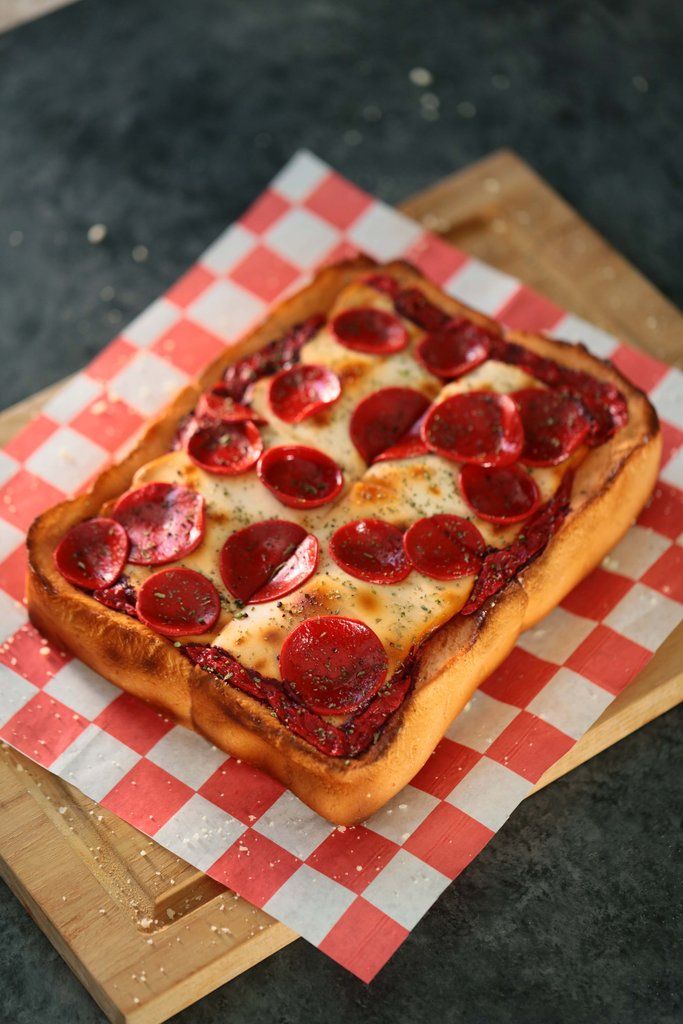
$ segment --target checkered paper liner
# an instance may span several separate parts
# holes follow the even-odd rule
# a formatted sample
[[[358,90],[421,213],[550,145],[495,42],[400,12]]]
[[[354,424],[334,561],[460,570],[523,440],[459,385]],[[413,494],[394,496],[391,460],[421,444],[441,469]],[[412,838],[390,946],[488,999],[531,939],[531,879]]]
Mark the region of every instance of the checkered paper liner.
[[[238,222],[226,230],[175,285],[128,326],[83,372],[69,382],[0,455],[0,738],[66,780],[186,860],[278,918],[365,981],[373,977],[450,882],[473,860],[545,771],[574,744],[648,660],[683,617],[683,386],[683,375],[562,310],[515,279],[462,253],[351,184],[310,153],[298,153]],[[661,477],[648,508],[611,555],[536,628],[522,636],[506,662],[485,682],[410,785],[362,826],[335,829],[272,779],[171,722],[43,640],[28,622],[23,600],[26,528],[37,513],[78,490],[126,448],[147,417],[159,411],[177,389],[263,317],[270,305],[301,283],[316,267],[361,250],[381,261],[406,256],[450,294],[512,326],[585,342],[596,355],[608,358],[649,393],[664,422],[665,454]]]

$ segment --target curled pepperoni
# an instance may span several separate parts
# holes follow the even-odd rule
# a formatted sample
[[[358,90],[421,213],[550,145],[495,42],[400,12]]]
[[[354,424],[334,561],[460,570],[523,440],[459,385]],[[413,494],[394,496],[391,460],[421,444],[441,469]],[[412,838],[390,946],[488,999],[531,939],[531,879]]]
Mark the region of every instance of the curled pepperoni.
[[[213,675],[254,697],[262,697],[262,688],[259,683],[258,675],[253,675],[226,651],[214,645],[189,643],[183,647],[183,651],[192,662]]]
[[[405,534],[404,543],[406,554],[413,566],[422,574],[438,580],[451,580],[478,573],[487,546],[475,525],[464,518],[449,514],[437,514],[419,520],[412,525]]]
[[[247,406],[235,400],[230,394],[229,389],[222,385],[218,385],[212,389],[203,393],[200,397],[195,412],[195,419],[201,421],[211,421],[232,422],[253,421],[257,419],[254,411]]]
[[[62,576],[74,585],[90,590],[94,590],[109,586],[117,580],[123,570],[127,559],[129,544],[125,529],[115,520],[103,517],[91,519],[77,524],[71,528],[58,545],[54,554],[55,563]]]
[[[136,604],[137,595],[134,587],[125,574],[118,581],[111,585],[94,591],[92,596],[96,600],[107,607],[126,614],[132,617],[137,617]]]
[[[220,554],[220,573],[227,590],[242,603],[262,603],[279,598],[301,586],[313,573],[317,565],[319,549],[318,540],[298,524],[282,520],[270,520],[253,524],[232,534],[226,541]]]
[[[459,481],[461,492],[466,502],[481,519],[496,523],[507,524],[520,521],[528,517],[539,506],[540,494],[536,482],[530,475],[517,465],[498,468],[490,468],[469,464],[462,467]]]
[[[271,381],[269,392],[270,406],[275,415],[287,423],[298,423],[335,402],[341,394],[341,384],[337,375],[327,367],[310,364],[301,364],[281,371]]]
[[[195,550],[203,538],[205,526],[205,502],[200,494],[184,486],[157,482],[147,484],[122,496],[115,505],[113,516],[124,528],[130,541],[129,561],[134,564],[157,565],[177,560]]]
[[[201,427],[188,439],[187,452],[193,462],[205,471],[215,475],[237,475],[250,469],[258,460],[263,450],[263,442],[257,427],[251,422],[218,422]]]
[[[283,505],[295,508],[315,508],[330,502],[339,495],[343,486],[343,474],[338,465],[324,453],[310,447],[297,445],[282,445],[270,449],[261,456],[257,468],[258,475],[263,483]]]
[[[362,279],[364,284],[394,298],[399,294],[401,287],[398,281],[394,278],[387,274],[372,274]]]
[[[434,406],[426,416],[422,429],[422,437],[428,448],[453,461],[473,463],[488,467],[508,465],[517,459],[522,449],[524,439],[521,421],[515,402],[508,396],[490,392],[478,391],[454,395]]]
[[[420,392],[412,388],[388,387],[376,391],[360,402],[352,415],[349,428],[351,438],[356,448],[367,463],[371,463],[387,450],[404,440],[411,429],[429,406],[429,400]]]
[[[517,392],[512,396],[518,406],[524,430],[525,440],[520,459],[526,463],[535,466],[552,466],[564,461],[585,439],[591,425],[580,402],[574,397],[550,390],[529,388]]]
[[[444,379],[454,379],[478,366],[488,358],[491,347],[491,338],[488,332],[472,321],[462,317],[453,319],[442,327],[427,334],[416,349],[416,356],[425,368],[438,377]]]
[[[139,619],[163,636],[195,635],[206,632],[214,626],[220,614],[220,597],[214,585],[203,574],[188,568],[183,567],[165,569],[147,578],[138,591],[136,608]]]
[[[225,372],[222,386],[237,401],[242,401],[250,385],[261,377],[272,375],[297,361],[302,346],[311,339],[324,323],[325,319],[322,315],[316,314],[289,329],[285,335],[270,342],[262,348],[228,367]]]
[[[280,668],[282,677],[302,703],[312,711],[322,714],[343,714],[353,711],[370,699],[385,681],[388,665],[387,655],[377,635],[365,624],[357,620],[335,616],[324,616],[303,621],[285,640],[280,653]]]
[[[408,332],[399,319],[387,311],[370,307],[356,307],[345,310],[336,316],[331,324],[332,331],[339,342],[346,347],[355,351],[380,355],[395,353],[405,348],[409,340]]]
[[[363,519],[348,523],[337,529],[330,540],[329,551],[335,562],[350,575],[367,582],[379,584],[393,584],[405,579],[410,572],[411,567],[403,547],[403,532],[395,526],[385,521],[373,519]]]

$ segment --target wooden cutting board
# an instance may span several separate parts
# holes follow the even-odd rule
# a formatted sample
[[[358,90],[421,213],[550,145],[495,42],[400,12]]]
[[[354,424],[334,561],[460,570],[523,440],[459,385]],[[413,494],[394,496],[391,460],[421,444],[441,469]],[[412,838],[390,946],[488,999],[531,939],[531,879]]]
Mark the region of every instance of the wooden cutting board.
[[[295,939],[297,935],[167,851],[54,776],[8,748],[0,749],[0,869],[7,883],[112,1021],[151,1024],[164,1020]],[[682,359],[675,340],[682,335],[683,317],[653,286],[611,248],[516,155],[502,150],[404,203],[401,209],[460,247],[527,282],[561,306],[665,360]],[[683,675],[675,673],[683,661],[683,628],[670,637],[640,676],[612,705],[576,746],[544,775],[536,788],[541,788],[677,704],[683,695]],[[0,415],[0,443],[4,443],[37,412],[56,388],[50,388]]]

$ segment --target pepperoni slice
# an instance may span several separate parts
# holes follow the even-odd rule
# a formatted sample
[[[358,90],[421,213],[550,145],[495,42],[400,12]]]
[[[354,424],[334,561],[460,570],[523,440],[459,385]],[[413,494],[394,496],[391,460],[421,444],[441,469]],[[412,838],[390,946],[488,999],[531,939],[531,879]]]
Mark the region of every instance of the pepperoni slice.
[[[428,448],[453,461],[473,463],[488,467],[508,465],[517,459],[521,452],[524,441],[522,423],[515,403],[508,395],[500,395],[493,392],[478,391],[451,396],[433,407],[426,417],[422,429],[422,437]]]
[[[371,463],[388,449],[402,441],[430,404],[428,399],[420,392],[412,388],[396,387],[388,387],[376,391],[360,402],[352,415],[349,428],[351,438],[356,448],[367,463]]]
[[[370,307],[354,307],[346,310],[336,316],[330,326],[338,341],[346,347],[355,351],[379,355],[395,353],[405,348],[410,338],[405,327],[397,317],[387,311]]]
[[[196,635],[206,632],[214,626],[220,614],[220,597],[213,583],[199,572],[185,567],[164,569],[147,578],[138,591],[136,610],[141,621],[164,636]]]
[[[280,668],[282,677],[302,703],[312,711],[322,714],[344,714],[355,710],[373,696],[385,681],[388,665],[387,655],[377,635],[365,624],[357,620],[334,616],[324,616],[306,620],[289,635],[283,644],[280,655]]]
[[[205,471],[215,475],[238,475],[250,469],[258,460],[263,450],[263,442],[257,427],[251,421],[226,423],[219,421],[200,428],[188,439],[187,452],[193,462]]]
[[[343,486],[343,474],[337,463],[320,451],[306,446],[294,445],[282,445],[270,449],[261,456],[257,468],[258,475],[263,483],[283,505],[295,508],[315,508],[330,502],[339,495]]]
[[[327,367],[310,364],[301,364],[279,372],[271,382],[269,392],[270,406],[275,415],[287,423],[298,423],[335,402],[341,394],[341,384],[337,375]]]
[[[530,388],[514,393],[513,397],[519,409],[525,436],[524,446],[520,457],[525,463],[536,466],[552,466],[564,461],[585,439],[590,428],[590,422],[580,402],[574,397],[554,391]]]
[[[467,318],[457,317],[437,330],[427,334],[416,349],[416,356],[425,368],[438,377],[444,379],[454,379],[473,369],[488,358],[491,348],[491,338],[488,332]]]
[[[394,278],[387,274],[372,274],[362,279],[364,284],[394,298],[400,293],[401,287],[398,281]]]
[[[419,288],[403,288],[395,298],[395,305],[397,310],[401,315],[410,320],[425,330],[431,332],[439,329],[446,325],[451,319],[445,312],[431,302]]]
[[[207,420],[211,421],[234,422],[253,421],[257,419],[254,411],[247,406],[235,400],[230,394],[229,389],[221,385],[217,386],[201,395],[195,410],[195,419],[202,421]]]
[[[127,560],[129,542],[124,528],[113,519],[101,517],[88,520],[77,524],[71,528],[58,545],[54,554],[55,563],[62,576],[74,585],[90,590],[94,590],[109,586],[116,581],[122,572]]]
[[[460,489],[465,500],[480,518],[495,523],[508,524],[523,520],[536,510],[540,501],[539,489],[533,478],[518,465],[499,468],[486,468],[472,464],[463,466],[459,478]]]
[[[221,648],[212,645],[189,643],[184,646],[183,651],[192,662],[213,675],[247,693],[252,696],[263,698],[263,693],[257,677],[255,678],[231,655]]]
[[[203,538],[205,526],[205,503],[202,495],[184,486],[160,482],[145,485],[122,496],[114,507],[113,516],[124,528],[130,541],[129,561],[134,564],[158,565],[168,563],[188,554],[197,548]]]
[[[449,514],[438,514],[417,520],[407,531],[404,538],[404,545],[407,556],[414,567],[422,574],[438,580],[451,580],[478,573],[487,546],[476,526],[464,518]]]
[[[336,530],[330,541],[329,550],[333,559],[344,571],[357,578],[371,583],[382,584],[393,584],[406,578],[411,571],[411,567],[403,547],[403,532],[397,527],[385,521],[373,519],[363,519],[348,523]]]
[[[243,603],[262,603],[280,598],[301,586],[313,573],[317,565],[319,549],[318,540],[298,524],[283,520],[270,520],[253,524],[232,534],[226,541],[220,554],[220,568],[221,576],[229,592]]]

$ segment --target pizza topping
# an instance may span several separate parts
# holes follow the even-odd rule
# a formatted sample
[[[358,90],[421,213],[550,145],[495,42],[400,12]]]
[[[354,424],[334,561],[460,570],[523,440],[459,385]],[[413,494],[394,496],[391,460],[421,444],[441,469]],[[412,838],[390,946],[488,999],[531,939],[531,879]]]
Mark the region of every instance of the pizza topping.
[[[427,334],[416,349],[416,356],[425,368],[438,377],[444,379],[454,379],[473,369],[487,359],[491,348],[491,337],[488,332],[467,318],[457,316],[442,327]]]
[[[541,554],[566,517],[569,508],[572,480],[572,473],[568,472],[564,476],[556,494],[529,519],[522,530],[509,547],[490,552],[485,558],[469,598],[462,610],[462,615],[468,615],[478,610],[487,599],[497,593],[526,566]]]
[[[299,445],[282,445],[270,449],[261,456],[257,468],[260,479],[282,504],[295,508],[315,508],[330,502],[338,496],[343,486],[343,474],[337,463],[317,449]]]
[[[437,514],[417,521],[406,532],[404,540],[405,551],[412,565],[422,574],[438,580],[450,580],[475,574],[479,571],[486,544],[475,525],[459,516],[448,514]]]
[[[281,371],[271,381],[269,392],[270,406],[275,415],[287,423],[298,423],[334,403],[341,395],[341,384],[337,375],[327,367],[311,364],[301,364]]]
[[[376,391],[360,402],[352,415],[349,428],[351,438],[356,448],[367,463],[371,463],[389,449],[407,439],[408,433],[429,406],[429,400],[420,392],[412,388],[396,387],[388,387]]]
[[[206,421],[236,422],[257,420],[254,411],[247,406],[235,400],[230,394],[229,389],[220,384],[210,390],[203,393],[200,397],[194,413],[195,419],[201,422]]]
[[[256,464],[263,450],[263,442],[258,429],[253,422],[217,422],[201,427],[191,435],[187,444],[187,452],[194,463],[207,472],[216,475],[236,475],[246,471]]]
[[[377,635],[365,624],[357,620],[334,616],[323,616],[304,621],[285,640],[280,655],[280,668],[283,679],[306,707],[320,714],[340,714],[352,712],[372,697],[385,681],[388,664],[387,656]]]
[[[272,341],[259,350],[233,364],[226,369],[222,385],[233,399],[241,403],[250,385],[261,377],[270,376],[296,363],[302,346],[313,337],[326,321],[322,315],[314,315],[293,327],[283,336]]]
[[[136,610],[141,621],[164,636],[194,635],[206,632],[214,626],[220,614],[220,597],[214,585],[202,574],[191,569],[182,567],[165,569],[147,578],[138,591]]]
[[[534,479],[518,465],[496,468],[488,468],[468,463],[461,469],[459,483],[463,497],[467,503],[480,518],[490,522],[508,524],[523,520],[536,510],[540,499],[539,489]]]
[[[128,578],[124,575],[115,583],[110,586],[95,590],[92,596],[100,603],[109,608],[126,614],[134,618],[137,617],[136,605],[137,595],[134,587]]]
[[[336,316],[330,325],[338,342],[351,350],[378,355],[390,354],[400,351],[407,346],[409,339],[407,330],[398,318],[385,310],[368,307],[356,307],[345,310]]]
[[[398,313],[410,320],[425,330],[431,332],[436,331],[446,326],[452,318],[429,300],[419,288],[405,288],[400,290],[395,300],[395,306]]]
[[[495,337],[491,354],[495,359],[519,366],[550,387],[574,396],[580,400],[590,420],[590,428],[586,436],[586,443],[593,447],[598,446],[606,441],[628,422],[628,407],[625,397],[613,384],[599,380],[585,372],[568,368],[521,345]]]
[[[124,528],[130,541],[129,562],[136,564],[153,565],[164,564],[178,559],[195,550],[203,538],[205,526],[205,501],[200,494],[184,486],[154,481],[125,494],[116,503],[112,515]]]
[[[253,524],[232,534],[226,541],[220,554],[220,573],[226,587],[233,596],[243,603],[262,603],[280,598],[301,586],[314,572],[318,562],[319,546],[317,539],[298,524],[283,520],[269,520]]]
[[[393,584],[405,579],[410,572],[411,567],[403,547],[403,532],[397,527],[385,521],[373,519],[362,519],[344,525],[336,530],[330,541],[329,551],[335,562],[350,575],[367,582],[379,584]]]
[[[254,697],[262,697],[262,691],[257,673],[251,673],[224,649],[211,645],[190,643],[183,646],[183,651],[192,662],[213,675]]]
[[[564,461],[584,440],[590,428],[590,422],[580,402],[571,396],[549,390],[530,388],[515,393],[513,397],[519,409],[525,436],[524,446],[520,457],[523,462],[535,466],[552,466]]]
[[[387,274],[371,274],[363,279],[363,283],[369,287],[371,287],[380,292],[394,298],[401,292],[401,286],[396,279]]]
[[[126,564],[129,542],[124,528],[113,519],[101,517],[88,520],[74,525],[63,538],[55,550],[54,557],[56,565],[63,577],[73,584],[88,590],[94,590],[108,586],[117,580]]]
[[[423,440],[421,434],[421,430],[423,419],[422,417],[414,423],[408,432],[400,441],[383,451],[374,461],[378,462],[418,457],[427,453],[428,449]]]
[[[517,459],[521,452],[524,440],[522,425],[517,407],[511,397],[492,392],[478,391],[453,395],[433,407],[426,417],[422,429],[422,437],[428,448],[453,461],[471,463],[487,467],[508,465]]]

